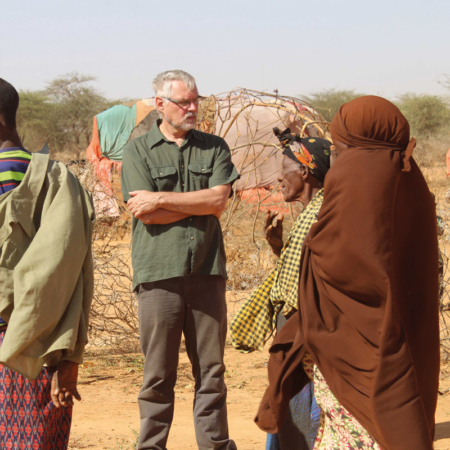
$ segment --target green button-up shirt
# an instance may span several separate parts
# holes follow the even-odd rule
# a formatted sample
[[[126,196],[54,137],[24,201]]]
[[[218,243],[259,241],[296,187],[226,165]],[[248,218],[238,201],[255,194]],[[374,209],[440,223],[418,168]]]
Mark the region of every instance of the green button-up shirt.
[[[195,130],[190,131],[180,147],[174,142],[168,140],[159,130],[159,119],[150,132],[129,142],[124,149],[121,176],[123,199],[127,202],[130,198],[129,192],[137,190],[176,192],[192,192],[234,182],[239,176],[232,162],[229,147],[222,138]],[[133,217],[133,243],[132,248],[133,278],[133,289],[142,283],[189,275],[220,275],[226,278],[226,259],[221,228],[219,220],[210,214],[205,216],[192,216],[171,224],[162,225],[158,224],[145,225],[139,220]]]

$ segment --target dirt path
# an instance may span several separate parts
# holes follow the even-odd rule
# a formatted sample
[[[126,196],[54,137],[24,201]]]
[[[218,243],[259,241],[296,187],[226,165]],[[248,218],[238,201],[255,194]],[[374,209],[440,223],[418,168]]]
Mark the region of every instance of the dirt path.
[[[81,370],[81,384],[80,389],[84,398],[82,402],[75,406],[70,449],[131,449],[135,438],[135,433],[139,428],[139,417],[137,401],[137,395],[140,388],[142,360],[141,355],[127,355],[123,357],[119,356],[105,357],[87,357],[87,367]],[[265,435],[257,429],[252,420],[260,399],[266,382],[266,369],[267,353],[256,353],[249,355],[240,355],[227,344],[226,355],[226,380],[228,387],[228,407],[230,434],[236,441],[240,450],[264,448]],[[183,348],[180,354],[179,377],[176,387],[176,398],[175,415],[168,445],[169,449],[196,449],[192,417],[193,381],[190,375],[190,364]]]
[[[132,450],[139,427],[139,419],[137,396],[140,387],[142,360],[140,355],[88,357],[87,367],[81,370],[81,392],[84,398],[82,402],[76,405],[71,436],[70,449],[113,450]],[[226,353],[228,396],[228,407],[230,434],[236,442],[239,450],[264,450],[265,436],[252,421],[266,383],[266,370],[267,352],[244,355],[238,353],[231,346],[227,344]],[[176,389],[175,415],[167,448],[178,450],[196,449],[195,437],[192,418],[193,382],[190,376],[190,364],[183,348],[180,354],[180,374]],[[435,450],[450,450],[450,392],[439,396],[438,405]],[[450,379],[446,378],[441,384],[441,393],[450,388]]]

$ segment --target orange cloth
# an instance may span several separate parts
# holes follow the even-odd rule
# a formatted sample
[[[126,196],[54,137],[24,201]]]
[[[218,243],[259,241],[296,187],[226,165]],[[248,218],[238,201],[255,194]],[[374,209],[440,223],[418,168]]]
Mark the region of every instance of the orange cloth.
[[[112,171],[113,166],[117,168],[120,174],[122,163],[121,161],[113,161],[103,157],[101,151],[97,121],[96,117],[93,118],[93,126],[92,139],[90,144],[86,150],[86,158],[94,165],[95,174],[99,179],[104,188],[104,192],[109,195],[113,195],[113,191],[110,179],[110,175]]]

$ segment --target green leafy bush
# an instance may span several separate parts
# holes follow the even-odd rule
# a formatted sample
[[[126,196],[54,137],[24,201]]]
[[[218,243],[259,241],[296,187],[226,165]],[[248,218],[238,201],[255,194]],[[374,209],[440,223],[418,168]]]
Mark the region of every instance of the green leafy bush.
[[[448,104],[444,98],[438,96],[423,94],[408,93],[398,97],[397,105],[408,120],[411,127],[411,134],[416,137],[425,138],[444,132],[446,128],[450,128],[450,109]]]

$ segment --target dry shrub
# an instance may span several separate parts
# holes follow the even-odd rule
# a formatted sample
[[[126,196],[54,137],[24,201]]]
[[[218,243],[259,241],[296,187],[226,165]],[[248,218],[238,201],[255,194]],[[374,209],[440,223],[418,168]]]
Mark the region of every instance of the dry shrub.
[[[427,169],[434,167],[442,167],[445,162],[446,153],[450,148],[450,132],[444,132],[425,139],[418,139],[416,147],[414,151],[414,158],[421,168],[426,178],[427,176]]]
[[[89,333],[91,346],[104,346],[122,352],[136,352],[139,348],[139,333],[136,301],[132,289],[131,240],[123,238],[129,235],[131,221],[130,216],[123,204],[117,188],[117,184],[113,182],[113,191],[102,187],[101,183],[95,175],[93,167],[89,162],[73,163],[69,165],[70,170],[77,176],[88,191],[95,197],[101,194],[101,202],[96,202],[96,220],[94,227],[92,248],[94,264],[94,293],[90,316]],[[108,205],[108,200],[118,203],[120,217],[110,218],[98,205]]]
[[[426,138],[438,135],[447,128],[450,120],[450,109],[448,103],[444,97],[424,94],[407,93],[399,96],[398,101],[398,106],[409,122],[411,128],[412,134],[420,138]]]
[[[446,179],[446,154],[450,147],[450,133],[440,133],[442,134],[419,140],[416,148],[414,152],[414,157],[419,165],[431,191],[435,195],[436,203],[436,210],[437,214],[442,220],[440,229],[439,244],[442,262],[442,267],[440,277],[440,295],[439,302],[440,318],[441,352],[442,358],[445,362],[450,360],[450,269],[449,265],[450,249],[450,229],[448,224],[450,224],[450,185],[448,179]]]
[[[118,174],[113,174],[112,192],[101,188],[101,184],[95,176],[93,168],[89,163],[73,164],[69,167],[93,195],[100,194],[118,203],[121,212],[120,217],[111,219],[96,206],[97,219],[94,232],[93,245],[95,280],[95,291],[91,309],[90,330],[91,345],[102,346],[122,351],[137,350],[139,333],[136,302],[132,290],[132,275],[130,251],[131,217],[122,201]],[[282,129],[289,125],[302,135],[313,136],[328,136],[328,123],[305,102],[299,99],[240,89],[232,92],[208,99],[202,110],[200,128],[224,137],[234,135],[231,153],[240,152],[239,169],[247,187],[248,180],[252,179],[259,183],[261,166],[270,164],[280,151],[271,129],[276,126]],[[273,266],[275,261],[263,236],[264,215],[261,210],[277,206],[276,201],[270,201],[271,195],[277,193],[278,185],[268,188],[267,193],[253,201],[242,201],[235,185],[233,195],[221,220],[224,233],[229,275],[227,290],[243,292],[251,291],[262,281]],[[298,213],[297,208],[290,208],[285,221],[286,235],[292,225],[294,216]],[[269,119],[263,123],[259,119],[261,110],[266,110]]]
[[[130,245],[109,238],[94,240],[93,248],[95,281],[94,295],[91,310],[89,331],[92,345],[107,345],[122,351],[137,352],[139,347],[139,328],[137,312],[137,304],[132,291],[132,278]]]
[[[227,272],[228,276],[227,285],[227,290],[234,291],[245,291],[254,290],[267,276],[274,263],[270,250],[266,249],[257,249],[249,253],[244,251],[240,252],[229,247],[227,253]]]
[[[450,286],[449,261],[448,251],[450,247],[443,241],[440,246],[441,254],[443,261],[443,272],[440,276],[440,297],[439,301],[440,317],[441,354],[444,361],[450,361],[450,313],[449,315],[450,307]]]
[[[227,289],[233,291],[253,291],[268,275],[271,269],[275,266],[277,258],[272,252],[265,238],[264,229],[267,211],[271,209],[284,210],[283,233],[283,241],[286,241],[295,219],[301,212],[303,208],[300,203],[287,205],[286,203],[268,203],[263,206],[259,203],[248,202],[241,199],[236,205],[231,200],[221,218],[222,228],[224,232],[224,240],[227,259]],[[233,219],[228,220],[231,214]]]
[[[139,348],[139,334],[136,302],[132,290],[131,247],[130,240],[131,230],[131,218],[121,200],[119,180],[117,174],[113,178],[113,195],[119,204],[121,215],[118,219],[111,222],[99,219],[95,226],[93,247],[95,276],[95,291],[91,312],[90,331],[91,345],[104,346],[109,349],[122,352],[135,351]],[[267,203],[266,195],[261,195],[256,202],[245,202],[235,190],[221,219],[227,256],[227,267],[229,278],[227,282],[228,298],[232,304],[233,314],[239,306],[264,279],[276,262],[264,237],[265,211],[280,204]],[[450,186],[446,178],[445,155],[450,146],[450,133],[419,140],[414,156],[422,170],[431,190],[435,194],[438,214],[443,218],[445,226],[444,233],[439,240],[444,262],[444,270],[441,279],[442,294],[440,302],[441,339],[443,359],[447,360],[450,356],[450,271],[448,265],[448,256],[450,256],[450,232],[448,226],[450,222]],[[83,184],[92,192],[98,181],[94,176],[92,166],[88,164],[83,167],[71,166],[71,170],[82,179]],[[286,237],[302,208],[298,203],[285,212],[284,237]],[[278,191],[276,187],[267,191],[268,197]],[[253,169],[251,163],[246,170]],[[253,146],[250,141],[248,149]]]

